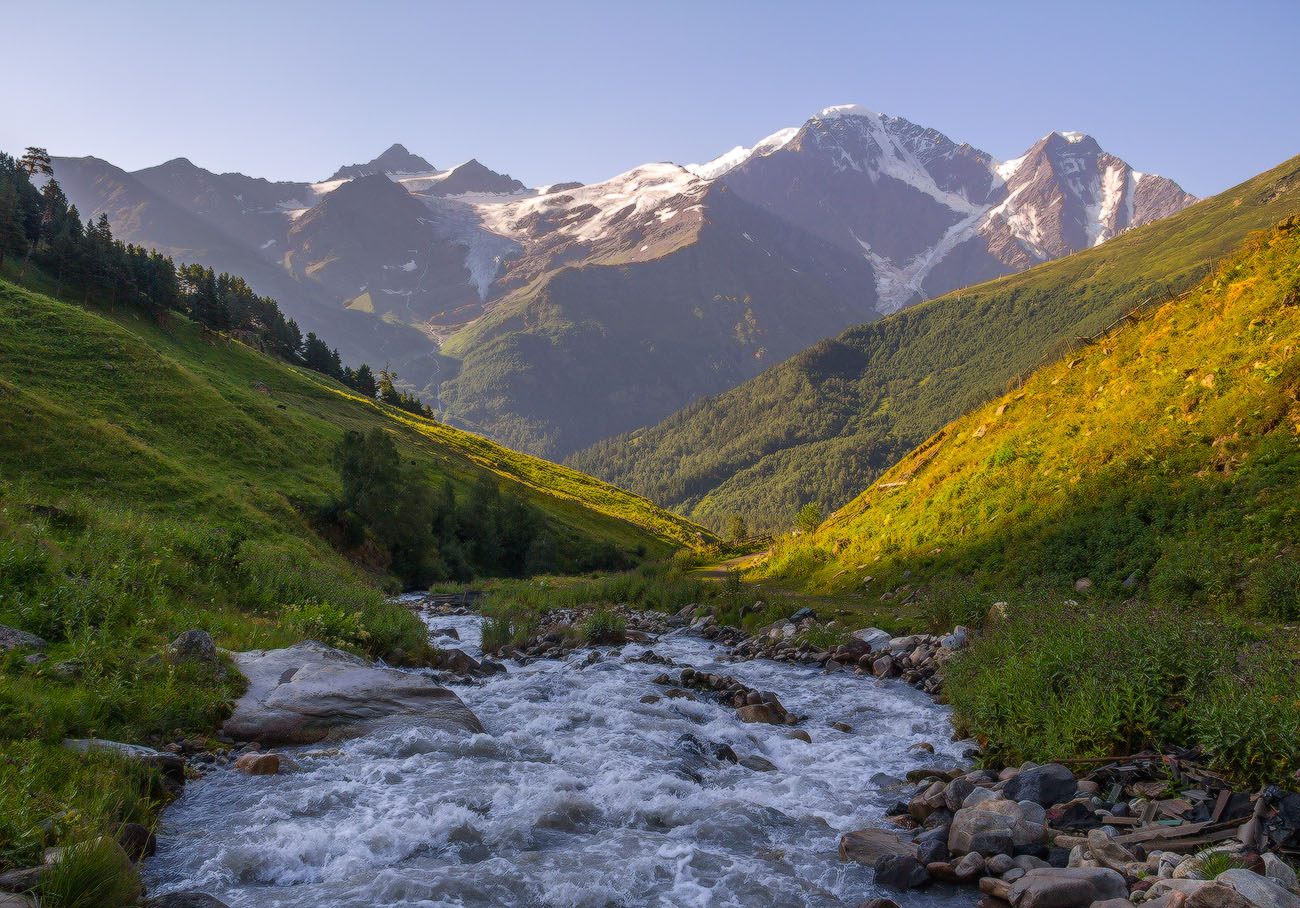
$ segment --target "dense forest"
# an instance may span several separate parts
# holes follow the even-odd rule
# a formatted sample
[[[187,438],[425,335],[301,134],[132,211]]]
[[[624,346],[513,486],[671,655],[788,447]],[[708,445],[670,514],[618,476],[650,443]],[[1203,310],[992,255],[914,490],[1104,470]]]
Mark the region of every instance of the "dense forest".
[[[355,369],[343,365],[338,352],[311,331],[304,337],[295,320],[285,318],[275,300],[256,294],[242,278],[196,264],[176,264],[168,256],[114,239],[106,214],[85,224],[76,206],[69,203],[55,176],[47,151],[31,146],[20,159],[0,151],[0,264],[18,259],[20,280],[32,264],[53,278],[56,298],[78,293],[84,302],[94,300],[112,307],[133,307],[161,322],[171,311],[185,314],[209,330],[225,333],[265,352],[337,379],[362,394],[430,419],[433,411],[415,396],[394,388],[395,375],[386,368],[376,376],[366,363]]]

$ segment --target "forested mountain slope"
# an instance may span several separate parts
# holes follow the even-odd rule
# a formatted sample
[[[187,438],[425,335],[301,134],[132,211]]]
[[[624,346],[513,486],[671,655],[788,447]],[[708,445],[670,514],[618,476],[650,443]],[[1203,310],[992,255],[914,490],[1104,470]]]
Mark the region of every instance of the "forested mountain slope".
[[[1292,217],[1250,239],[1242,252],[1222,263],[1199,286],[1032,375],[1020,389],[976,408],[934,435],[811,535],[786,537],[759,572],[816,589],[857,590],[883,602],[908,600],[944,580],[997,596],[1042,583],[1054,594],[1212,606],[1264,618],[1294,620],[1300,612],[1300,349],[1300,218]],[[960,591],[948,585],[941,598],[957,602]]]
[[[751,530],[785,528],[802,503],[818,500],[829,510],[840,506],[947,422],[1002,391],[1028,371],[1057,357],[1078,336],[1092,335],[1135,306],[1172,295],[1192,285],[1250,233],[1300,209],[1300,157],[1157,223],[1137,228],[1103,244],[1022,273],[946,295],[826,340],[723,395],[696,403],[655,426],[601,442],[569,459],[570,465],[630,489],[718,529],[731,513],[745,516]]]

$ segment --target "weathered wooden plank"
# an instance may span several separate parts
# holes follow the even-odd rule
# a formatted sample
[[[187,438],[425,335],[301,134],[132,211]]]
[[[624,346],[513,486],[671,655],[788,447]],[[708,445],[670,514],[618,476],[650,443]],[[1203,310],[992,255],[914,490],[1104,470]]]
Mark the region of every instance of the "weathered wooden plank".
[[[1217,823],[1221,818],[1224,811],[1232,795],[1231,791],[1224,789],[1219,794],[1214,807],[1211,818],[1211,822]]]

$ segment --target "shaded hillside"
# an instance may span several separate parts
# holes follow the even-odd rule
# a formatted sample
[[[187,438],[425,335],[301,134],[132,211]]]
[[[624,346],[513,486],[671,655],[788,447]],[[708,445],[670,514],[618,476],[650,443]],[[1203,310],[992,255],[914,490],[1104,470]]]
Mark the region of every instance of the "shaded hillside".
[[[744,514],[751,529],[786,527],[801,504],[818,500],[829,509],[840,506],[944,424],[1005,389],[1027,371],[1058,356],[1076,336],[1093,334],[1136,305],[1181,291],[1203,276],[1216,259],[1230,253],[1250,233],[1300,209],[1300,157],[1160,222],[1135,229],[1100,246],[1016,275],[947,295],[825,341],[719,397],[698,402],[657,425],[598,443],[567,462],[719,529],[731,513]]]
[[[1220,265],[1200,286],[1029,378],[1019,390],[974,409],[933,436],[810,536],[786,538],[759,571],[812,589],[859,590],[883,602],[906,600],[939,579],[959,580],[996,594],[1042,582],[1059,594],[1211,606],[1277,619],[1300,618],[1300,496],[1300,220],[1294,217],[1250,240],[1244,252]]]

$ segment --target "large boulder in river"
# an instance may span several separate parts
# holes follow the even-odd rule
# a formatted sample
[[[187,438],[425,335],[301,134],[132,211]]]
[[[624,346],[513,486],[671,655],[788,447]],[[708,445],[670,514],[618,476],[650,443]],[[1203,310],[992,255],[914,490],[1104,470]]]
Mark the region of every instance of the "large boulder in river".
[[[916,857],[917,853],[916,845],[906,840],[899,834],[886,829],[868,828],[847,833],[842,836],[839,845],[839,856],[841,861],[852,861],[868,866],[873,866],[880,857],[886,855]]]
[[[1075,796],[1078,786],[1073,773],[1067,768],[1058,764],[1048,764],[1043,766],[1029,768],[1020,772],[1006,783],[1003,792],[1004,797],[1014,801],[1034,801],[1045,807],[1068,802]]]
[[[376,665],[358,657],[311,640],[284,649],[233,654],[237,666],[250,683],[223,727],[223,733],[234,740],[255,740],[264,745],[291,745],[315,743],[325,738],[358,735],[383,724],[401,721],[473,732],[483,732],[481,723],[456,695],[425,676]]]

